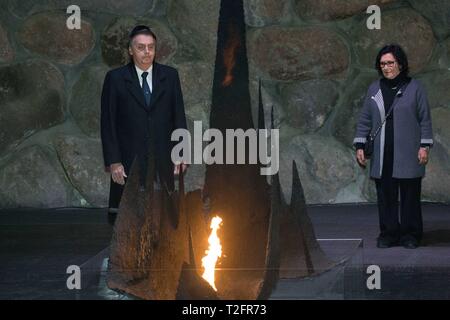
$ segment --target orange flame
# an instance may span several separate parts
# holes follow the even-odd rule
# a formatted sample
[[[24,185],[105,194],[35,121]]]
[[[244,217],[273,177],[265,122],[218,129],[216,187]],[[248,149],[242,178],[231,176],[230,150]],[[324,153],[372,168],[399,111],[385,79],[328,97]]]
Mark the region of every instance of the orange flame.
[[[212,230],[208,240],[209,245],[209,249],[205,251],[206,256],[202,257],[202,265],[204,269],[204,272],[202,276],[211,286],[216,292],[218,290],[215,286],[215,268],[218,258],[222,256],[222,248],[217,232],[219,228],[222,221],[221,217],[215,216],[211,221],[210,227]]]
[[[235,29],[232,24],[230,25],[229,34],[229,38],[227,39],[227,43],[225,48],[223,58],[224,56],[224,65],[226,69],[226,73],[222,85],[225,87],[230,85],[233,81],[233,70],[235,66],[236,62],[235,56],[237,48],[240,46],[240,40]]]

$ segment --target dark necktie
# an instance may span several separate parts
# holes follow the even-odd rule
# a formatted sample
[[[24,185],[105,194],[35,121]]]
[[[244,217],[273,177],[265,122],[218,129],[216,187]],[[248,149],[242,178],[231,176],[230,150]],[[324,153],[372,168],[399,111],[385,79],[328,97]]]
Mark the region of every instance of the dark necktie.
[[[142,84],[142,88],[144,95],[147,108],[150,104],[151,96],[151,92],[148,84],[146,79],[148,74],[148,72],[143,72],[142,75],[141,74],[143,80]]]

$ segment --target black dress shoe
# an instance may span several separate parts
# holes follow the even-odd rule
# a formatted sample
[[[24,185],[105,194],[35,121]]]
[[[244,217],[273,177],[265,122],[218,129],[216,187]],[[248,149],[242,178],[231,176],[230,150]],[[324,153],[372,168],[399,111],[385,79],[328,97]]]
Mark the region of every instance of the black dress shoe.
[[[391,237],[385,236],[379,236],[377,240],[377,247],[380,248],[389,248],[393,246],[397,245],[398,241],[397,239]]]
[[[419,241],[414,238],[409,238],[402,241],[402,243],[403,247],[409,249],[416,249],[419,245]]]

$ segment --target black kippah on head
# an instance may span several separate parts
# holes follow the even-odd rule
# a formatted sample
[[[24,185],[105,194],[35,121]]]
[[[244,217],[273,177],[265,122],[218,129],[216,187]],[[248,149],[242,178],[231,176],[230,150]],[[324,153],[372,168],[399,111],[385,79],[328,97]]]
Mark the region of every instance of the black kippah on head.
[[[140,34],[144,34],[152,36],[155,40],[156,42],[156,37],[152,30],[147,26],[143,25],[136,25],[132,30],[129,35],[129,39],[130,41],[136,36]]]
[[[139,26],[135,26],[131,31],[129,35],[130,40],[131,39],[135,36],[139,34],[148,33],[150,32],[150,28],[144,25],[137,25]]]

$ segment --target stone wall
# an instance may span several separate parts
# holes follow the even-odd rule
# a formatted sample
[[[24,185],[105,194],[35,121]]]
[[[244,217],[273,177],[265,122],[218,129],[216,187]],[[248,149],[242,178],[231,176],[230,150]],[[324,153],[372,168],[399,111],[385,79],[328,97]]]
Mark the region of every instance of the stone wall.
[[[209,111],[217,35],[219,0],[123,0],[119,1],[57,0],[1,0],[0,5],[0,208],[25,207],[63,207],[67,206],[106,207],[109,179],[104,171],[99,134],[100,95],[105,71],[127,62],[126,46],[128,33],[133,24],[144,23],[152,27],[158,37],[158,61],[177,67],[180,73],[189,125],[201,119],[208,128]],[[246,15],[251,94],[256,118],[258,80],[262,79],[262,95],[267,116],[273,105],[276,127],[280,128],[281,144],[280,176],[285,196],[290,194],[292,159],[297,161],[308,204],[375,201],[374,185],[355,163],[351,144],[357,115],[368,84],[378,77],[372,65],[377,51],[384,43],[397,42],[404,47],[409,57],[413,76],[421,80],[428,91],[436,140],[423,184],[424,200],[450,202],[450,5],[450,1],[392,0],[244,0]],[[367,30],[365,9],[370,3],[381,6],[381,30]],[[69,30],[66,26],[66,7],[76,3],[81,9],[81,30]],[[201,188],[204,169],[202,165],[193,165],[187,175],[188,189]]]

